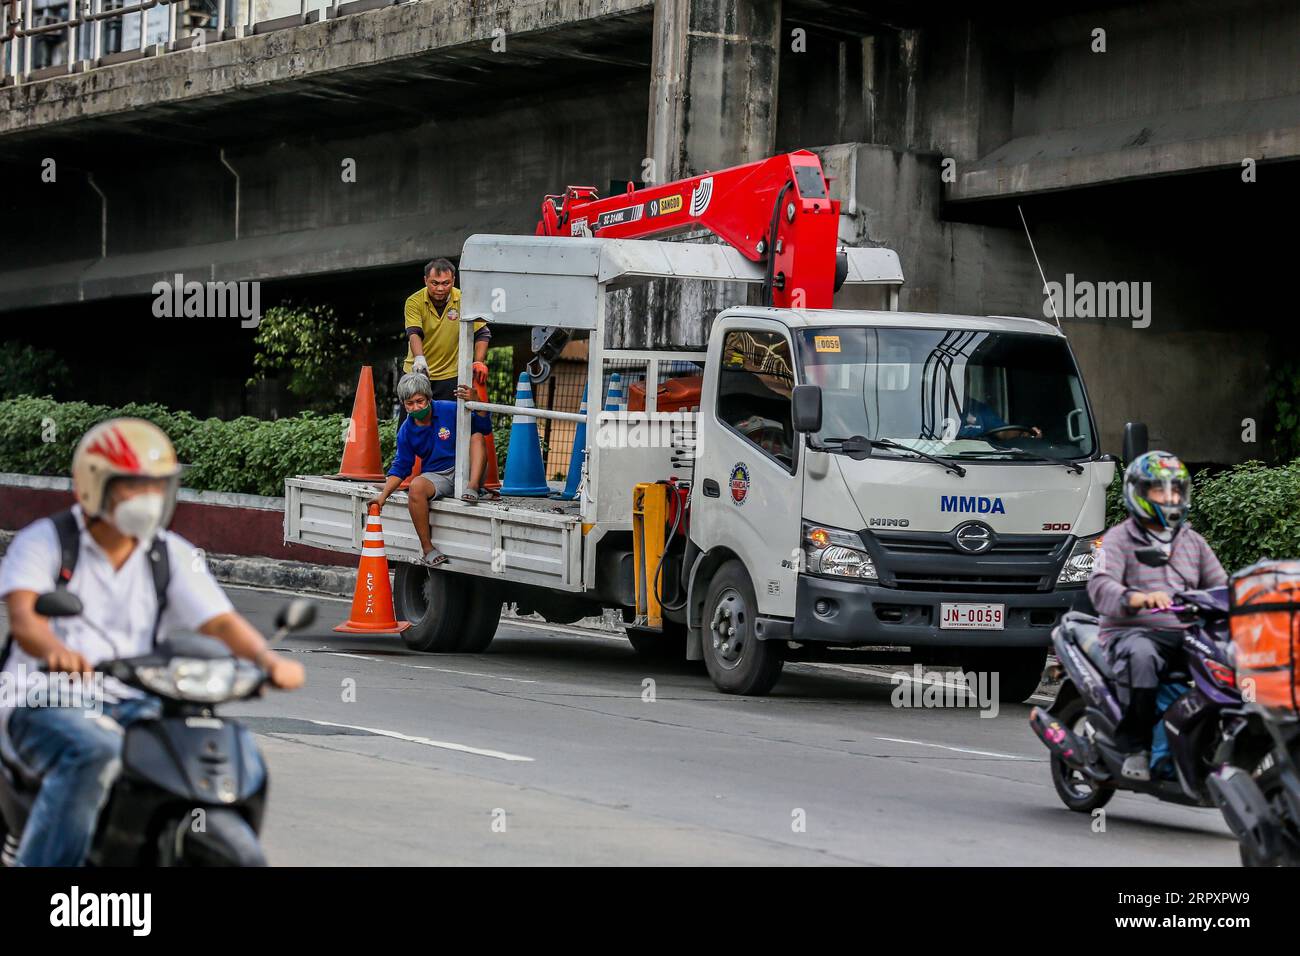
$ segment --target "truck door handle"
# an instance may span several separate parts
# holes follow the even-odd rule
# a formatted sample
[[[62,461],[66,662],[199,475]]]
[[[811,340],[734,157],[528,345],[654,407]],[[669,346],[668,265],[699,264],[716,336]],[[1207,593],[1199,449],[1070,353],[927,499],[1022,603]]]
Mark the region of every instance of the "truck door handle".
[[[703,493],[706,497],[711,497],[715,498],[720,496],[720,489],[718,484],[714,479],[703,479],[702,487]]]

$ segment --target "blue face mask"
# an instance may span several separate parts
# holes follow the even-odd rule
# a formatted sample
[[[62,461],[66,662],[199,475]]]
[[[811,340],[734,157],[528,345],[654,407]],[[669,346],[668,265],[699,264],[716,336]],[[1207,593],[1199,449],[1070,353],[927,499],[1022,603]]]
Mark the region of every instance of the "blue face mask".
[[[425,407],[409,412],[409,416],[420,422],[427,420],[430,416],[432,411],[432,405],[428,403]]]

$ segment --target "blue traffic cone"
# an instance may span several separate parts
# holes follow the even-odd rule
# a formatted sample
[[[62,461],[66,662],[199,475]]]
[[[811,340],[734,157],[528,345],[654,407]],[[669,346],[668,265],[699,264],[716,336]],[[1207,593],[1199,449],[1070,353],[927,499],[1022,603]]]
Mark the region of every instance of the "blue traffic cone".
[[[586,431],[585,417],[587,413],[587,388],[585,384],[579,414],[583,416],[585,421],[578,423],[575,433],[568,472],[564,491],[555,496],[561,500],[572,500],[576,498],[581,479],[583,463],[585,459]]]
[[[505,479],[500,493],[507,496],[542,497],[549,495],[551,490],[546,482],[535,417],[516,414],[513,421],[507,455]],[[530,379],[526,371],[521,373],[518,382],[515,406],[523,408],[534,408]]]
[[[620,372],[612,372],[610,378],[609,388],[603,410],[607,412],[619,413],[623,408],[623,392]]]

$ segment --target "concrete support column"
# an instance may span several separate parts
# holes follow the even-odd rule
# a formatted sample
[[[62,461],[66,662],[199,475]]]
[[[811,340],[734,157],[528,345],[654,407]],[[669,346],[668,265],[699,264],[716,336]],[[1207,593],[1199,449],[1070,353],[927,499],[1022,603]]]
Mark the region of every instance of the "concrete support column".
[[[777,108],[776,98],[781,24],[781,0],[657,0],[654,17],[648,155],[654,162],[654,179],[661,182],[764,158],[774,152]]]

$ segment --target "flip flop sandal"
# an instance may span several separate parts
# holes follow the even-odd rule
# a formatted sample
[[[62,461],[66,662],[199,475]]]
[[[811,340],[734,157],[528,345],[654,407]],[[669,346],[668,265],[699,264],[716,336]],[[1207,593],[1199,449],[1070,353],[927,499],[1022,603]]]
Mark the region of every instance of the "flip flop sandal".
[[[502,500],[502,496],[496,490],[488,489],[481,489],[479,492],[479,500],[482,500],[490,502],[498,502]]]
[[[467,489],[460,497],[460,501],[470,504],[477,504],[482,494],[476,489]]]
[[[445,564],[449,560],[447,556],[435,548],[432,549],[422,557],[419,563],[424,566],[432,568]]]

